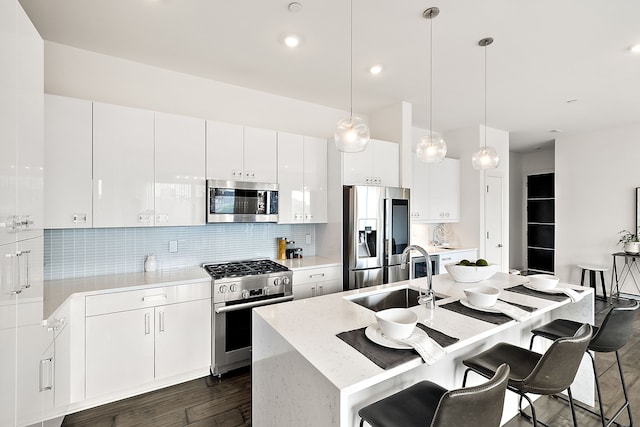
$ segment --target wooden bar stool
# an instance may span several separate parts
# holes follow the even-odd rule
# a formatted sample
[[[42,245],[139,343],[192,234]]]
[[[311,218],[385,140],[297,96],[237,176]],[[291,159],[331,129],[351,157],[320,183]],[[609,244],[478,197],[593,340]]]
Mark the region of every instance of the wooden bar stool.
[[[604,272],[609,269],[597,266],[587,265],[578,265],[576,266],[582,270],[581,275],[581,280],[580,285],[584,287],[585,278],[585,274],[588,270],[589,274],[589,283],[592,288],[596,291],[596,276],[598,271],[600,274],[600,279],[604,298],[607,299],[606,284],[605,286]]]

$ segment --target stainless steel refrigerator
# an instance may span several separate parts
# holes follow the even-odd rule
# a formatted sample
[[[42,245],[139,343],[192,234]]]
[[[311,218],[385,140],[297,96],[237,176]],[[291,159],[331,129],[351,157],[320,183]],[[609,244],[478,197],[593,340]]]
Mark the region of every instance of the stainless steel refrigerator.
[[[410,190],[403,188],[368,186],[343,186],[343,251],[344,289],[346,290],[394,282],[408,279],[410,268],[401,269],[400,263],[402,251],[409,245],[410,233]]]

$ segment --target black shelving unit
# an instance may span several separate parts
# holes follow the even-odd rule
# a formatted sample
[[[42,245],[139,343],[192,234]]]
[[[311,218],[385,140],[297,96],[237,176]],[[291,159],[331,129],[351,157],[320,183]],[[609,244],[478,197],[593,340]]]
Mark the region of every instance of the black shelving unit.
[[[555,196],[554,173],[528,175],[527,181],[527,273],[546,273],[553,274],[555,269],[554,259],[555,251]]]

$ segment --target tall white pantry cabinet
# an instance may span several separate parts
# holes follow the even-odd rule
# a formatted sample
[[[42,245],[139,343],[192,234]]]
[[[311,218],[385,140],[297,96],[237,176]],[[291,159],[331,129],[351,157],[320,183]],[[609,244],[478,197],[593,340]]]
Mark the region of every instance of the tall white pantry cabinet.
[[[0,426],[28,425],[38,421],[42,411],[53,406],[52,375],[54,359],[50,351],[53,332],[42,327],[43,303],[42,273],[43,267],[43,211],[42,207],[43,183],[43,41],[17,0],[0,0],[0,350]]]

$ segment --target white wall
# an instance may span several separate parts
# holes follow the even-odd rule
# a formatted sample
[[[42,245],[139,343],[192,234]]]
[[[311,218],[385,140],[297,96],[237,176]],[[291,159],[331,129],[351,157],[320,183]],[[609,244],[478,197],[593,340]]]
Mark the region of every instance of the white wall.
[[[484,125],[479,126],[447,132],[444,136],[448,146],[448,156],[461,159],[461,180],[460,205],[461,221],[452,225],[451,229],[460,244],[469,247],[478,247],[478,257],[485,257],[485,215],[484,192],[486,176],[497,176],[502,178],[503,196],[502,216],[503,220],[502,235],[503,239],[502,270],[507,271],[509,267],[509,187],[509,172],[510,168],[509,149],[509,132],[487,127],[486,132],[486,139],[487,145],[495,147],[501,160],[498,168],[484,171],[480,171],[473,169],[471,161],[472,156],[485,142]]]
[[[556,273],[564,281],[579,283],[580,275],[576,264],[582,263],[598,265],[611,268],[612,264],[611,254],[622,249],[617,243],[619,230],[633,230],[635,226],[635,188],[640,186],[640,168],[637,163],[640,158],[640,125],[633,125],[568,137],[556,138],[555,151],[556,206]],[[630,289],[634,288],[631,283],[627,283]],[[605,277],[610,280],[610,271]]]
[[[71,47],[51,42],[45,42],[45,92],[53,94],[190,116],[271,129],[325,138],[333,136],[336,122],[347,116],[347,112],[293,99],[228,84]]]
[[[554,168],[555,152],[553,147],[542,150],[538,150],[528,153],[510,153],[510,170],[509,174],[510,192],[510,267],[521,270],[526,267],[526,194],[525,186],[526,184],[526,176],[530,174],[554,172]]]

